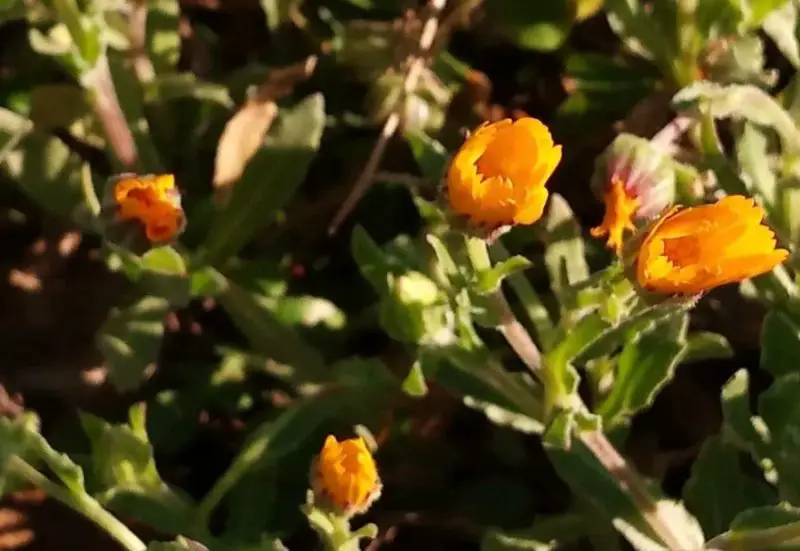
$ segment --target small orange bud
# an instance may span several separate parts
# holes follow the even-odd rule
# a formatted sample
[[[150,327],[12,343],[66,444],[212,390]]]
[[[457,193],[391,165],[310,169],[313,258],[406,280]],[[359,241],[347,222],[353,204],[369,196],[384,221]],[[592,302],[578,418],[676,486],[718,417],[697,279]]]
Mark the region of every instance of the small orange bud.
[[[109,193],[113,209],[117,218],[122,221],[134,221],[140,224],[148,241],[154,244],[161,244],[173,241],[185,227],[185,216],[181,206],[180,195],[175,185],[174,177],[169,174],[140,176],[133,174],[125,174],[110,183],[111,188]]]
[[[312,470],[312,488],[318,500],[336,512],[348,517],[365,512],[379,496],[382,487],[374,459],[362,438],[347,439],[340,442],[333,436],[329,434],[320,453],[314,462]]]

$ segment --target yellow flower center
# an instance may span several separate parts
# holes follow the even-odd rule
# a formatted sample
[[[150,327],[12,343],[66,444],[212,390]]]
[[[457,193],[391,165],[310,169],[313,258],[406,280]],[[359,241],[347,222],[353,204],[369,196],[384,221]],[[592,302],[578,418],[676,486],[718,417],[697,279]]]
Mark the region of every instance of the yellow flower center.
[[[644,289],[665,294],[698,294],[718,286],[754,277],[770,270],[787,258],[788,251],[776,248],[775,234],[761,222],[765,213],[752,199],[741,196],[729,196],[714,204],[684,209],[676,207],[665,214],[652,226],[642,242],[637,261],[637,281]]]
[[[363,439],[359,438],[338,442],[334,436],[328,436],[317,461],[316,470],[316,484],[330,501],[339,509],[344,512],[359,510],[367,506],[380,488],[380,482],[375,462]]]
[[[174,238],[180,231],[184,222],[184,213],[180,206],[179,196],[175,187],[173,175],[159,175],[139,177],[124,178],[116,182],[113,192],[119,215],[123,220],[138,220],[144,227],[147,238],[152,242],[165,242]]]
[[[607,247],[619,254],[623,245],[623,238],[625,230],[636,230],[633,219],[640,202],[639,198],[629,195],[625,188],[625,183],[617,177],[613,177],[604,195],[605,211],[603,220],[600,225],[590,230],[590,234],[597,239],[608,234]]]
[[[513,122],[508,119],[481,126],[472,134],[453,157],[447,172],[447,191],[450,207],[455,213],[467,217],[472,224],[483,227],[494,228],[515,224],[532,224],[541,217],[548,195],[545,185],[561,158],[561,147],[554,145],[549,131],[543,123],[531,117],[525,117]]]

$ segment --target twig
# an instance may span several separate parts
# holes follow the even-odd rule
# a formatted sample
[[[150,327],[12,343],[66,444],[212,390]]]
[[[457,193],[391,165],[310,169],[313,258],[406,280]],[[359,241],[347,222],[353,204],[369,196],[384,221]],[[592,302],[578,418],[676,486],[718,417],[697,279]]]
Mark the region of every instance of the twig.
[[[425,64],[426,59],[436,36],[438,28],[438,17],[445,5],[445,0],[430,0],[428,5],[429,13],[420,34],[418,51],[409,60],[408,69],[403,82],[403,93],[398,96],[386,121],[367,162],[355,183],[351,192],[334,217],[328,231],[329,235],[335,234],[343,221],[350,213],[374,180],[373,177],[384,154],[389,141],[398,129],[402,118],[403,106],[406,100],[416,89]]]
[[[124,169],[137,172],[139,167],[139,155],[136,144],[122,109],[115,88],[106,56],[102,56],[91,73],[84,77],[84,84],[92,106],[103,127],[116,157]]]
[[[147,23],[148,9],[146,0],[134,0],[128,19],[129,24],[130,50],[132,54],[132,65],[139,81],[143,84],[152,82],[156,75],[154,67],[148,55],[146,42],[147,32]]]
[[[404,173],[398,173],[381,171],[374,174],[373,181],[375,182],[388,183],[399,183],[411,189],[419,189],[426,181],[424,178],[410,174]]]

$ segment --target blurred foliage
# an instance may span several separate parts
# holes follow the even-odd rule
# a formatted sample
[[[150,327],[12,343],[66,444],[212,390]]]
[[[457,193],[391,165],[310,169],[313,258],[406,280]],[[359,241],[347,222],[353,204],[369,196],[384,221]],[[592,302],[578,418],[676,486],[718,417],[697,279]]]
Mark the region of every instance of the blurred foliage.
[[[443,530],[451,524],[482,551],[575,549],[698,550],[795,548],[800,524],[800,473],[797,468],[800,319],[796,248],[800,240],[800,109],[796,71],[800,63],[800,3],[796,0],[593,0],[414,2],[278,0],[220,3],[213,9],[175,0],[5,0],[0,2],[0,204],[11,224],[61,224],[77,229],[109,274],[123,281],[90,348],[100,353],[115,408],[81,413],[68,438],[40,429],[47,412],[20,411],[0,421],[0,482],[6,494],[31,483],[91,520],[129,551],[311,549],[306,528],[313,527],[328,549],[351,550],[385,532],[413,517]],[[790,259],[771,272],[704,301],[647,303],[626,280],[624,266],[588,236],[591,213],[599,209],[588,182],[608,175],[594,160],[612,142],[615,122],[621,134],[649,140],[668,157],[660,168],[675,185],[676,202],[692,205],[733,193],[756,198]],[[450,158],[466,130],[485,120],[522,115],[526,110],[546,120],[565,150],[545,215],[535,226],[517,228],[489,243],[460,231],[438,197]],[[720,422],[693,450],[686,483],[669,490],[664,470],[643,477],[618,452],[681,374],[730,357],[737,365],[719,395]],[[327,433],[355,433],[375,444],[384,495],[360,528],[318,506],[308,493],[311,464]],[[188,226],[167,242],[137,247],[113,200],[117,175],[174,173]],[[762,310],[758,365],[743,366],[735,335],[701,319],[717,302],[724,313],[743,303]],[[368,191],[332,237],[325,232],[363,170]],[[172,322],[200,317],[201,334],[181,340],[169,329]],[[183,486],[172,470],[187,459],[196,482]],[[144,543],[122,520],[150,527],[153,541]],[[221,446],[207,435],[214,425],[232,425]],[[231,34],[254,49],[231,54]],[[88,307],[108,299],[99,293],[81,297]],[[462,419],[469,423],[467,437],[456,434]]]

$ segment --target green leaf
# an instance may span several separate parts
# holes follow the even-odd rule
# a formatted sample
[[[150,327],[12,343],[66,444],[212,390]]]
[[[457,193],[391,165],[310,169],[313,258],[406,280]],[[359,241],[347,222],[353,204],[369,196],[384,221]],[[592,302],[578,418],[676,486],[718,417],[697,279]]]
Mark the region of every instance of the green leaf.
[[[741,467],[741,452],[730,444],[726,444],[720,437],[714,436],[705,442],[699,455],[693,464],[691,476],[684,487],[683,494],[686,504],[698,519],[706,536],[716,535],[725,531],[737,515],[750,507],[771,505],[775,503],[775,492],[764,480],[746,474]]]
[[[656,88],[660,76],[655,69],[647,67],[635,67],[620,58],[591,53],[571,53],[566,57],[565,77],[570,79],[574,90],[558,109],[559,118],[569,120],[575,132],[585,132],[588,124],[610,122],[626,116],[636,104]]]
[[[765,160],[768,156],[768,138],[765,132],[752,124],[745,122],[740,136],[736,143],[736,158],[742,179],[747,186],[748,192],[763,199],[765,204],[773,209],[778,198],[777,179],[775,172]]]
[[[267,303],[270,298],[249,292],[230,280],[228,288],[217,296],[220,304],[228,313],[232,320],[248,339],[255,350],[278,362],[289,366],[296,371],[298,378],[311,382],[319,382],[327,380],[327,372],[324,360],[319,351],[304,340],[294,331],[281,322]]]
[[[153,295],[166,298],[173,307],[184,307],[189,303],[191,296],[191,281],[187,272],[187,266],[183,257],[173,247],[160,247],[149,251],[141,257],[141,266],[143,270],[139,278],[140,284]]]
[[[759,412],[769,431],[768,448],[767,452],[778,476],[778,486],[782,497],[793,502],[800,500],[800,471],[796,459],[800,452],[800,443],[796,436],[800,428],[800,402],[796,399],[800,392],[800,373],[793,373],[779,378],[759,397]]]
[[[746,15],[745,20],[746,24],[749,29],[758,29],[771,13],[781,12],[780,8],[787,4],[791,4],[793,0],[742,0],[742,12]]]
[[[672,103],[676,110],[683,111],[702,109],[714,118],[725,119],[746,120],[758,125],[773,129],[779,135],[784,150],[797,153],[800,149],[800,132],[789,114],[776,99],[757,87],[750,85],[733,85],[723,86],[711,82],[701,81],[688,86],[677,93],[673,98]]]
[[[486,9],[488,21],[496,26],[501,33],[522,48],[543,51],[551,51],[560,47],[566,39],[572,26],[573,20],[572,6],[567,2],[518,2],[514,0],[495,0],[488,4]]]
[[[444,176],[449,160],[449,154],[442,144],[429,136],[423,132],[416,130],[410,130],[406,134],[410,147],[422,174],[425,178],[438,185],[438,184]]]
[[[557,516],[538,518],[532,528],[512,531],[501,531],[497,529],[490,529],[483,537],[481,544],[481,551],[555,551],[562,546],[581,537],[584,527],[582,518],[575,514],[566,514]]]
[[[427,395],[428,390],[422,366],[422,361],[419,357],[413,364],[402,384],[403,391],[410,396],[415,397],[422,397]]]
[[[380,393],[385,390],[398,388],[399,381],[383,362],[374,358],[353,357],[341,360],[332,365],[330,369],[332,378],[346,388],[355,392],[370,393],[376,392]]]
[[[759,35],[746,35],[744,36],[726,37],[721,44],[713,43],[710,48],[721,47],[721,54],[707,56],[705,70],[707,79],[722,84],[751,84],[770,89],[776,82],[778,75],[776,71],[769,69],[765,70],[765,58],[764,43]]]
[[[147,551],[209,551],[209,549],[204,545],[196,541],[186,538],[182,536],[178,536],[174,541],[168,542],[163,542],[153,541],[148,544]]]
[[[274,466],[278,460],[301,446],[316,430],[319,425],[352,401],[357,394],[342,391],[317,394],[303,399],[293,404],[275,417],[258,425],[249,435],[229,467],[202,502],[196,513],[198,523],[206,524],[213,507],[249,472],[256,467]]]
[[[793,373],[800,373],[800,365],[797,358],[797,352],[800,348],[800,327],[789,316],[778,310],[771,310],[766,316],[762,324],[760,367],[776,377]]]
[[[584,498],[601,514],[607,517],[614,525],[636,549],[656,550],[666,547],[657,535],[652,533],[645,521],[640,510],[614,478],[600,463],[582,441],[574,439],[572,448],[568,450],[555,447],[546,447],[545,449],[559,475],[569,485],[572,490]],[[654,506],[660,509],[661,515],[670,519],[674,534],[681,538],[681,549],[699,549],[703,547],[703,534],[696,520],[679,504],[663,499],[653,497]]]
[[[63,218],[70,218],[79,206],[83,204],[80,176],[82,163],[79,156],[75,154],[59,139],[34,131],[32,122],[9,110],[0,108],[0,166],[20,187],[23,192],[44,209]]]
[[[585,257],[584,243],[581,233],[581,229],[568,203],[558,194],[552,194],[549,208],[540,225],[546,249],[545,254],[545,261],[554,292],[558,296],[565,292],[567,288],[588,278],[590,272]]]
[[[707,548],[714,549],[757,549],[761,551],[799,551],[800,547],[797,543],[797,535],[800,530],[800,509],[795,508],[788,504],[783,503],[772,507],[757,507],[744,512],[737,516],[731,525],[730,530],[708,542]]]
[[[390,292],[389,280],[393,277],[399,277],[411,270],[420,268],[418,260],[415,255],[419,254],[414,250],[409,250],[397,241],[388,244],[381,248],[366,232],[361,226],[355,226],[351,238],[351,252],[362,275],[370,284],[378,295],[382,296]]]
[[[83,470],[77,465],[67,455],[57,452],[40,433],[39,420],[34,413],[24,412],[15,418],[0,417],[0,458],[4,463],[13,455],[32,462],[42,461],[73,494],[87,496],[84,484]],[[0,490],[8,491],[8,481],[3,473],[2,485]]]
[[[686,353],[688,347],[685,343],[671,335],[659,325],[654,330],[641,336],[625,345],[619,357],[615,381],[611,390],[596,410],[603,418],[605,427],[610,427],[628,421],[631,415],[651,406],[658,392],[673,378],[677,367]]]
[[[190,275],[190,289],[192,297],[214,296],[227,290],[228,286],[228,281],[226,277],[212,267],[206,267],[199,270],[193,271]]]
[[[688,349],[683,360],[684,363],[688,363],[712,359],[716,359],[729,358],[733,357],[733,351],[729,342],[724,336],[716,333],[705,331],[691,333],[687,338]]]
[[[208,237],[204,246],[203,260],[208,264],[215,264],[236,254],[255,234],[273,221],[275,214],[287,204],[304,180],[307,170],[319,147],[325,124],[325,110],[323,96],[317,92],[290,109],[281,110],[260,148],[249,161],[240,179],[233,185],[227,201],[215,217]]]
[[[58,84],[43,84],[33,89],[31,96],[31,108],[30,117],[38,130],[50,132],[56,129],[68,129],[75,122],[79,120],[85,120],[94,115],[85,98],[84,91],[77,85],[70,83],[60,83]]]
[[[155,365],[159,355],[164,331],[164,320],[171,308],[167,299],[151,296],[145,296],[129,307],[112,311],[97,336],[97,346],[106,361],[109,381],[122,392],[137,389],[146,376],[148,369]]]
[[[672,60],[679,59],[675,37],[674,23],[661,25],[654,15],[652,10],[648,10],[639,0],[605,0],[605,8],[610,26],[614,31],[625,43],[628,48],[642,56],[654,60],[662,67]]]
[[[144,402],[130,407],[130,424],[113,425],[91,414],[81,414],[81,423],[89,439],[91,447],[91,463],[94,475],[103,488],[101,501],[109,508],[121,514],[130,515],[164,532],[179,533],[191,529],[190,521],[193,505],[190,499],[163,482],[155,464],[152,447],[148,440],[144,425]]]
[[[179,61],[181,44],[181,38],[179,32],[179,26],[181,14],[178,0],[149,0],[147,6],[146,46],[151,61],[154,67],[156,75],[173,71]]]
[[[199,80],[193,73],[179,73],[158,76],[145,87],[145,98],[146,102],[157,101],[167,101],[188,98],[215,104],[227,109],[233,109],[234,103],[227,88],[219,84]]]
[[[780,8],[773,11],[764,19],[762,29],[770,37],[780,51],[795,68],[800,67],[800,44],[797,33],[798,19],[798,9],[794,1],[787,1]]]
[[[393,273],[392,266],[387,260],[383,250],[378,246],[361,226],[356,226],[353,230],[351,237],[351,252],[357,264],[362,275],[372,286],[381,295],[388,293],[389,289],[387,276]]]
[[[24,412],[20,415],[15,417],[0,417],[0,465],[5,465],[7,460],[12,456],[18,456],[26,459],[31,455],[31,434],[38,434],[40,421],[37,415],[31,412]],[[18,488],[18,484],[26,485],[25,481],[19,480],[5,469],[0,469],[0,496],[4,497]]]
[[[724,422],[722,431],[725,441],[750,454],[755,461],[759,461],[766,453],[766,442],[770,436],[766,433],[763,419],[754,415],[751,411],[750,404],[748,372],[744,369],[739,369],[723,387],[722,398],[722,406]]]
[[[529,268],[532,264],[527,258],[517,255],[497,263],[490,269],[477,274],[477,284],[474,290],[480,295],[488,295],[496,291],[500,288],[502,282],[505,278]]]
[[[280,25],[289,18],[289,14],[293,4],[301,4],[302,0],[298,1],[288,0],[260,0],[261,7],[265,13],[266,17],[267,26],[271,32],[275,32]]]
[[[425,370],[428,378],[462,398],[465,405],[482,412],[492,422],[500,426],[509,426],[521,432],[537,434],[541,433],[544,427],[540,420],[543,414],[541,398],[542,389],[531,382],[530,377],[517,375],[510,373],[487,357],[488,352],[482,349],[469,352],[454,346],[429,350],[431,357],[426,357]]]
[[[282,297],[274,301],[271,311],[280,322],[288,326],[294,326],[311,327],[322,326],[330,330],[338,330],[344,328],[346,321],[345,313],[332,302],[324,298],[306,295]],[[268,301],[262,301],[265,305],[269,306]]]
[[[101,57],[105,52],[105,43],[103,39],[99,14],[81,13],[76,0],[54,0],[53,4],[58,18],[67,28],[76,48],[76,57],[80,58],[81,66],[81,74],[75,76],[83,76],[96,66]]]

